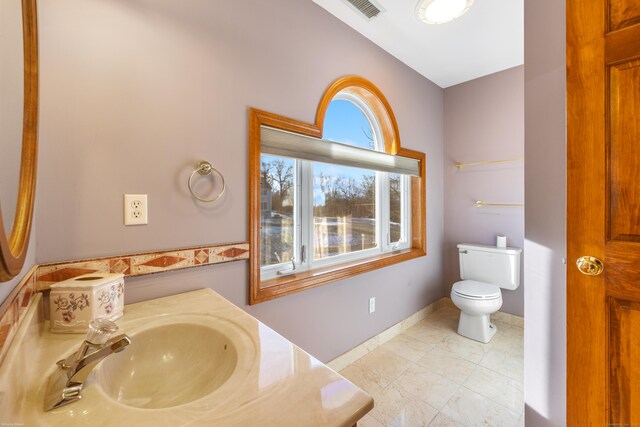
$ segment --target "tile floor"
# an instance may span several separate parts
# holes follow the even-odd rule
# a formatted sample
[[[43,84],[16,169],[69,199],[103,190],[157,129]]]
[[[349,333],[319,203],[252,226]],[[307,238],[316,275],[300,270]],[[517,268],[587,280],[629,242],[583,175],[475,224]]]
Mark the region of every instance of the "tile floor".
[[[495,321],[498,331],[490,343],[484,344],[459,336],[456,332],[459,312],[455,307],[446,306],[433,313],[417,324],[343,369],[341,374],[371,394],[375,401],[375,408],[358,423],[358,427],[375,427],[462,426],[519,427],[524,426],[523,405],[523,328]]]

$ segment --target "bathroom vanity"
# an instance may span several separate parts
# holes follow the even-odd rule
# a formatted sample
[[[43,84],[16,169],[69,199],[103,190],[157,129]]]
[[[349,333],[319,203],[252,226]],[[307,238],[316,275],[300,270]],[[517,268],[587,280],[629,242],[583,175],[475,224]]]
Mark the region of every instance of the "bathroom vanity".
[[[29,425],[60,426],[109,426],[113,425],[152,426],[202,425],[209,426],[352,426],[374,407],[372,397],[271,329],[209,289],[191,292],[125,306],[125,315],[117,322],[120,333],[130,336],[131,344],[121,352],[110,355],[97,365],[86,381],[81,400],[46,412],[44,408],[47,380],[58,368],[55,363],[75,352],[85,336],[79,334],[51,334],[44,315],[42,295],[35,297],[0,368],[0,422]]]

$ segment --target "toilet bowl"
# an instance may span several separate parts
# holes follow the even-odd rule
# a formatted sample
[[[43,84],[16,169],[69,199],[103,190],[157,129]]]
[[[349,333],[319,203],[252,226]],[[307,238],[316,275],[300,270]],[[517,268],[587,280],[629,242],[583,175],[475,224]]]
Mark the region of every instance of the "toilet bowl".
[[[498,330],[490,321],[490,315],[496,312],[501,308],[503,300],[500,288],[496,285],[470,280],[464,280],[454,284],[451,291],[451,300],[461,311],[458,327],[458,334],[483,343],[488,343]]]
[[[520,286],[520,259],[522,250],[518,248],[498,248],[494,246],[471,244],[458,244],[461,280],[453,285],[451,292],[451,300],[461,311],[458,329],[458,334],[483,343],[488,343],[498,330],[490,321],[490,315],[498,311],[502,305],[502,293],[501,289],[514,290]]]

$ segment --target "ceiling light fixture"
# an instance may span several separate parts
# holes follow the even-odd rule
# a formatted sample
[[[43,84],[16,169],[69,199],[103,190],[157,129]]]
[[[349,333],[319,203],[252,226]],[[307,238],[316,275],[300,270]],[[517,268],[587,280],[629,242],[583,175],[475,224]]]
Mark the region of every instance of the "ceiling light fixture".
[[[421,21],[430,24],[440,24],[449,22],[463,15],[473,5],[473,0],[420,0],[417,5],[416,10],[416,14]]]

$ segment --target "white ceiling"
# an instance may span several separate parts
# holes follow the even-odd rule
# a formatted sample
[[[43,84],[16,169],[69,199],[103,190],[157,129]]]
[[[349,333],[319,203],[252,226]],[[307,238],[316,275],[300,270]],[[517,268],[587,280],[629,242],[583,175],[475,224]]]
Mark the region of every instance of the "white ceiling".
[[[431,25],[420,22],[414,13],[418,0],[376,0],[386,10],[370,22],[343,0],[313,0],[313,1],[401,61],[438,85],[443,88],[523,64],[524,60],[524,0],[475,0],[473,6],[465,15],[449,23],[438,25]]]

